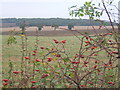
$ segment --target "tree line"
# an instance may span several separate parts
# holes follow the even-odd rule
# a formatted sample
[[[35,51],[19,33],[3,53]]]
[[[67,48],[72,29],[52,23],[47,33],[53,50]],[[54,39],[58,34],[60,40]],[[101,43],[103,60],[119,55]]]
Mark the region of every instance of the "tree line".
[[[110,23],[106,21],[104,23],[102,22],[97,21],[93,20],[85,19],[70,19],[56,18],[5,18],[0,20],[2,20],[2,23],[15,23],[17,27],[18,26],[21,26],[22,22],[24,22],[25,20],[26,26],[39,26],[37,25],[51,26],[55,25],[60,26],[68,26],[70,23],[70,25],[79,26],[88,26],[95,25],[93,26],[108,25],[109,27]]]

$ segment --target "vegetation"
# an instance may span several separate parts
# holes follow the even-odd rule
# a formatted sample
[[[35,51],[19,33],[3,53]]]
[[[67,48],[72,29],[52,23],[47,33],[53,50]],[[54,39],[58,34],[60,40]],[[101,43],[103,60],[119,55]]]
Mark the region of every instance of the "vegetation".
[[[120,69],[118,63],[119,62],[120,46],[119,36],[120,36],[118,32],[114,30],[114,26],[112,22],[107,9],[106,8],[106,3],[102,0],[101,2],[107,15],[108,15],[110,22],[113,31],[111,33],[107,28],[108,32],[109,33],[104,33],[100,34],[96,32],[94,26],[92,26],[95,33],[94,35],[90,35],[81,33],[77,31],[75,32],[78,32],[80,36],[66,37],[48,37],[48,41],[44,38],[44,42],[40,42],[43,40],[37,35],[34,37],[29,37],[25,35],[21,35],[16,37],[12,34],[11,36],[15,38],[13,39],[9,39],[6,43],[9,41],[9,48],[6,44],[2,46],[5,47],[6,45],[6,52],[3,52],[3,56],[10,58],[5,60],[7,61],[2,64],[4,65],[2,75],[3,73],[3,80],[2,84],[3,84],[2,88],[64,88],[77,88],[81,90],[81,88],[119,88],[119,83],[118,70]],[[85,15],[89,16],[91,22],[92,20],[93,22],[94,17],[98,17],[102,16],[101,12],[96,10],[100,8],[95,8],[94,4],[91,3],[93,2],[86,2],[83,7],[78,8],[75,6],[71,7],[72,9],[75,8],[75,9],[71,11],[71,15],[80,16],[85,16]],[[21,57],[19,58],[13,54],[12,56],[11,56],[9,55],[13,53],[16,53]],[[14,52],[13,50],[16,49],[20,51],[18,52]],[[8,52],[9,49],[13,49],[9,53]],[[111,5],[112,1],[110,0],[109,5]],[[72,32],[72,29],[68,31]],[[16,46],[18,47],[16,48],[12,48]],[[5,68],[6,64],[8,68]],[[15,41],[18,40],[18,42]],[[74,45],[74,47],[71,46]],[[76,10],[79,9],[78,11]],[[49,40],[52,39],[51,41]]]
[[[90,23],[90,20],[86,19],[70,19],[56,18],[47,18],[49,19],[41,18],[31,18],[33,19],[29,18],[20,18],[22,19],[18,18],[19,19],[15,18],[6,18],[4,19],[0,19],[1,20],[2,20],[2,23],[14,23],[17,25],[15,26],[20,26],[23,21],[27,22],[26,23],[26,26],[37,26],[38,24],[43,25],[50,26],[54,25],[63,26],[68,26],[68,24],[71,24],[75,26],[88,26],[95,25],[93,26],[106,25],[110,25],[110,23],[108,22],[100,23],[102,22],[92,20],[92,23]]]
[[[55,30],[60,26],[56,25],[52,25],[53,28],[54,26],[54,30]]]
[[[70,88],[70,87],[74,88],[78,87],[76,83],[80,82],[80,87],[85,87],[83,88],[90,87],[117,87],[117,80],[116,82],[118,69],[116,68],[117,62],[117,60],[114,53],[118,53],[112,49],[108,49],[109,51],[107,52],[107,47],[112,45],[109,44],[114,42],[114,41],[111,36],[111,34],[101,35],[102,40],[101,41],[106,39],[107,43],[101,44],[100,43],[98,38],[96,37],[79,36],[81,37],[76,38],[76,36],[66,37],[39,37],[39,40],[36,39],[37,36],[35,37],[20,36],[16,37],[18,42],[15,45],[14,43],[8,47],[6,43],[5,38],[9,38],[4,36],[4,40],[3,47],[4,45],[3,54],[3,87],[5,88],[12,87],[23,88],[27,87],[32,88],[52,88],[54,87],[48,85],[52,84],[56,88],[63,87]],[[83,42],[82,48],[80,48],[78,43],[82,44]],[[106,82],[102,82],[103,78],[104,77]],[[78,82],[77,81],[73,82],[75,79],[76,81],[78,77]],[[78,72],[80,73],[76,76],[77,71]],[[101,85],[100,83],[106,83]],[[106,49],[103,49],[103,45],[104,47]],[[101,73],[105,72],[105,74]],[[96,82],[100,82],[99,84]],[[112,52],[112,57],[111,55]],[[92,79],[87,79],[90,78]]]
[[[37,25],[39,31],[41,31],[43,27],[43,25]]]
[[[26,24],[24,20],[20,25],[20,27],[22,30],[21,29],[23,35],[24,33],[25,35],[25,30]]]
[[[73,27],[74,29],[74,25],[70,24],[68,26],[69,31],[70,29],[71,31]]]

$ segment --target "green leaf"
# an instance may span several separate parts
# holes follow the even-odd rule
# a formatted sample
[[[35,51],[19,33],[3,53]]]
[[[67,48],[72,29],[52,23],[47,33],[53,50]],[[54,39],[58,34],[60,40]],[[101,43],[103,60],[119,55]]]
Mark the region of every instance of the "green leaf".
[[[110,4],[112,4],[112,1],[110,1]]]
[[[18,43],[17,42],[17,41],[15,37],[14,36],[10,36],[7,41],[8,46],[9,45]]]
[[[94,7],[94,9],[99,9],[96,7]]]
[[[85,15],[81,13],[78,15],[83,16]]]
[[[68,58],[64,58],[63,60],[64,62],[68,62],[70,60]]]
[[[70,73],[70,77],[74,78],[75,77],[74,73]]]
[[[71,6],[70,8],[74,8],[78,6],[76,4],[75,6]]]

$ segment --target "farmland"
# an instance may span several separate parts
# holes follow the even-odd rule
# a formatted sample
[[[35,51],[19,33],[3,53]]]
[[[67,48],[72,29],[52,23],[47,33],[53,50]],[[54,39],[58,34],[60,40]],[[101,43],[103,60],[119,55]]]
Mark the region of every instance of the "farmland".
[[[58,26],[60,27],[55,30],[54,31],[54,27],[49,26],[45,26],[41,29],[43,30],[39,32],[39,35],[42,36],[73,36],[75,33],[75,35],[79,35],[80,34],[78,32],[82,33],[95,34],[95,30],[97,33],[105,33],[110,32],[112,28],[110,27],[112,26],[105,26],[104,28],[104,26],[100,29],[99,30],[99,26],[94,26],[94,30],[95,29],[94,31],[92,26],[76,26],[72,29],[74,30],[69,31],[71,30],[66,30],[67,28],[67,26]],[[17,32],[21,31],[20,30],[20,28],[18,27],[10,27],[8,28],[2,28],[2,35],[9,35],[9,31],[14,30]],[[37,27],[27,27],[26,30],[26,34],[29,36],[35,36],[36,34]],[[115,26],[116,31],[117,30],[117,26]],[[105,29],[108,28],[109,30],[109,31]]]

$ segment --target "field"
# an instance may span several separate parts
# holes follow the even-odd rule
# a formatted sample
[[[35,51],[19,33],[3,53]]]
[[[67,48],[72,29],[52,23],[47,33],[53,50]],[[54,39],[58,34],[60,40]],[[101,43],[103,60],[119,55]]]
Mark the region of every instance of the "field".
[[[109,56],[109,55],[106,51],[106,50],[111,51],[107,48],[108,46],[109,45],[102,43],[100,44],[103,46],[99,46],[95,47],[95,46],[98,42],[96,37],[91,37],[87,39],[86,37],[85,37],[82,42],[82,36],[77,32],[83,33],[88,32],[86,33],[93,34],[95,30],[88,30],[88,27],[81,27],[85,29],[84,30],[80,28],[76,30],[69,31],[63,30],[57,29],[59,30],[50,29],[50,27],[44,27],[44,30],[40,31],[38,37],[35,31],[36,27],[31,27],[27,28],[26,32],[26,36],[18,34],[19,35],[13,35],[16,39],[17,43],[15,44],[8,45],[7,43],[10,36],[7,34],[11,34],[8,31],[15,29],[16,31],[20,31],[19,30],[18,26],[17,28],[13,28],[3,28],[2,33],[2,73],[3,79],[9,79],[9,85],[2,86],[6,88],[11,87],[22,87],[43,88],[43,87],[47,88],[56,87],[56,88],[67,87],[65,88],[72,87],[72,88],[79,87],[77,88],[86,87],[88,88],[93,87],[105,87],[109,88],[114,87],[114,88],[118,87],[118,70],[116,66],[118,62],[114,54],[113,56]],[[97,28],[96,32],[100,34],[101,33],[105,33],[109,31],[102,29],[98,30]],[[107,41],[111,40],[114,41],[112,36],[110,35],[109,35],[104,37]],[[85,46],[87,40],[94,44],[93,45],[91,44],[87,46]],[[21,71],[21,73],[23,69],[23,73],[17,74],[12,73],[12,72],[17,71]],[[22,84],[26,81],[21,80],[26,78],[27,79],[26,84]],[[25,59],[26,56],[29,56],[30,60]],[[35,72],[35,70],[40,70],[40,72]],[[92,51],[91,47],[97,49],[93,50]],[[35,83],[31,83],[31,81],[36,81]],[[80,54],[80,52],[82,56],[76,56]],[[117,50],[112,48],[112,51]],[[40,59],[36,61],[35,62],[36,58]],[[107,49],[103,49],[100,47],[103,47]],[[96,39],[96,42],[92,41]],[[45,47],[42,50],[41,47]],[[67,41],[63,42],[61,42],[65,40]],[[64,27],[59,27],[62,28],[66,28]],[[74,27],[77,28],[79,27]],[[100,27],[95,27],[98,28]],[[37,55],[32,55],[35,54]]]
[[[106,33],[111,31],[111,26],[107,26],[103,27],[100,29],[99,30],[99,26],[94,26],[94,30],[95,29],[94,31],[92,26],[75,26],[74,29],[70,30],[72,31],[66,30],[67,28],[67,26],[59,26],[59,29],[58,27],[55,31],[53,27],[49,26],[44,26],[42,30],[43,31],[40,31],[39,35],[42,36],[73,36],[75,33],[75,35],[79,35],[79,33],[77,32],[84,33],[95,34],[95,30],[97,34],[98,33]],[[20,28],[18,27],[12,27],[8,28],[2,28],[2,35],[8,35],[9,33],[9,31],[14,30],[17,32],[21,31],[20,30]],[[30,36],[35,36],[36,34],[37,27],[27,27],[26,30],[26,34]],[[117,26],[115,26],[115,30],[117,30]],[[105,29],[108,28],[109,30],[109,31]]]

